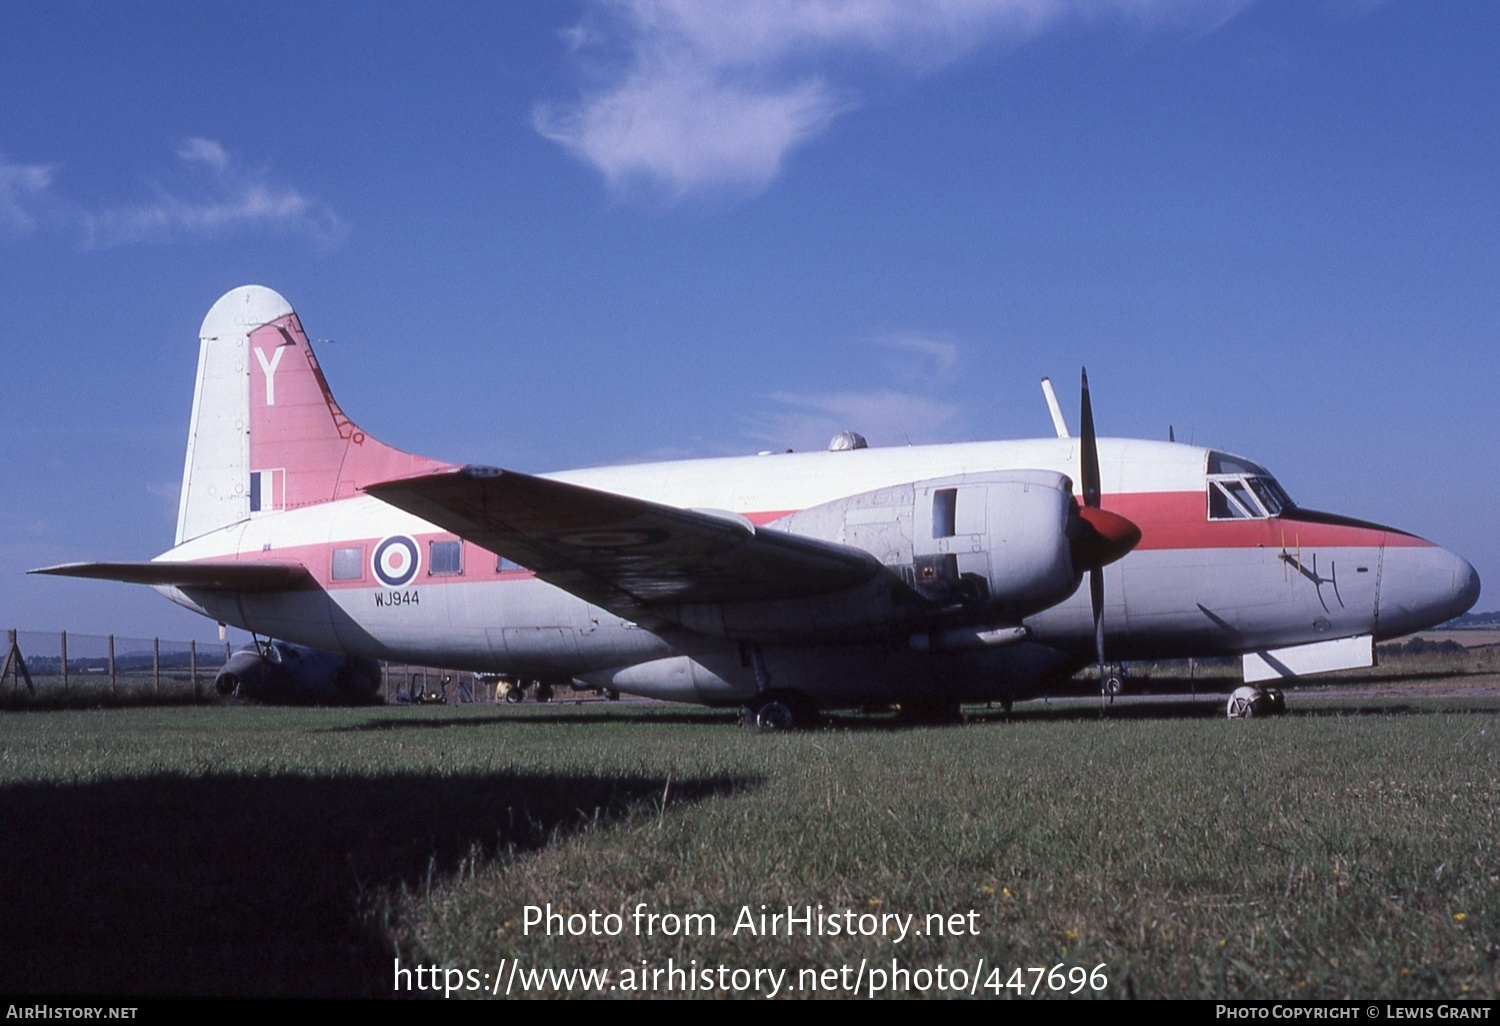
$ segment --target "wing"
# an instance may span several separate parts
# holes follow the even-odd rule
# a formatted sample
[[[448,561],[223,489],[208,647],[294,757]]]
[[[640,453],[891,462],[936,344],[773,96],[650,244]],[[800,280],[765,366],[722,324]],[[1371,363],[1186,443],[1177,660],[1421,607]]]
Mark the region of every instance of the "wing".
[[[301,563],[220,561],[190,562],[146,561],[142,562],[85,562],[64,564],[32,570],[31,573],[109,580],[148,585],[168,585],[199,589],[252,592],[290,590],[315,586],[315,579]]]
[[[539,578],[597,605],[628,616],[672,605],[795,599],[856,587],[882,571],[881,563],[862,550],[770,529],[759,529],[737,514],[689,510],[495,468],[471,466],[457,470],[381,483],[365,488],[373,496],[531,569]]]

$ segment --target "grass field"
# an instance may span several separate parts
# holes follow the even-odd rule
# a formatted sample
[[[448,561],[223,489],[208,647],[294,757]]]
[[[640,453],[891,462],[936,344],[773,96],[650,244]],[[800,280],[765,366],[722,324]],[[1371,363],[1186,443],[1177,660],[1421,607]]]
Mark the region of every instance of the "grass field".
[[[615,986],[668,965],[785,971],[782,994],[814,979],[800,970],[928,970],[963,968],[981,995],[1015,996],[1016,967],[1103,968],[1107,997],[1472,997],[1500,996],[1500,698],[1330,700],[1296,697],[1285,720],[1224,722],[1219,703],[1123,705],[1101,721],[1097,703],[1031,703],[1009,718],[982,713],[966,727],[904,728],[879,718],[844,717],[823,731],[773,736],[733,728],[732,717],[670,706],[614,705],[313,710],[201,707],[7,713],[0,728],[0,992],[391,996],[394,964],[475,971],[461,986],[521,968],[608,968]],[[880,916],[941,914],[957,936],[874,935],[762,936],[732,931],[742,907]],[[620,936],[553,936],[525,927],[528,904],[560,913],[620,913]],[[638,935],[631,914],[639,906],[648,914],[714,916],[715,935]]]

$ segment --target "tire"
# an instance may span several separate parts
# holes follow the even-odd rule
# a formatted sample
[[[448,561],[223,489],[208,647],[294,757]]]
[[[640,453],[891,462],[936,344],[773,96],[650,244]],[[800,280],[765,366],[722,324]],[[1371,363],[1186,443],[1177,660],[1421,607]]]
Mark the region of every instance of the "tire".
[[[756,724],[762,731],[784,731],[793,729],[797,724],[795,713],[789,704],[782,700],[773,698],[762,703],[756,711]]]
[[[1264,692],[1260,689],[1247,685],[1236,689],[1231,695],[1226,707],[1227,718],[1250,719],[1263,712]]]

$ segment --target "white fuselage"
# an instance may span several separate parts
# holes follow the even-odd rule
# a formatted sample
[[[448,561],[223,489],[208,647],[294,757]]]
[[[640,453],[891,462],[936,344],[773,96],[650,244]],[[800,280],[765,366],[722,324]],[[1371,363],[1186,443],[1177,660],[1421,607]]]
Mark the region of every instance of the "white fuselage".
[[[367,495],[299,508],[269,511],[186,542],[162,557],[167,560],[284,559],[308,566],[319,588],[261,594],[162,589],[176,601],[226,623],[305,644],[371,656],[547,680],[573,680],[668,698],[725,705],[755,692],[755,677],[736,643],[676,628],[647,629],[558,589],[473,544],[460,542],[458,562],[436,566],[425,556],[411,579],[390,588],[371,574],[370,555],[385,538],[409,537],[423,554],[457,538]],[[1447,619],[1471,604],[1478,583],[1465,561],[1414,536],[1368,524],[1285,509],[1280,514],[1211,519],[1206,449],[1170,443],[1101,438],[1099,445],[1104,507],[1129,517],[1143,531],[1140,545],[1108,570],[1104,624],[1114,659],[1236,654],[1361,635],[1394,636]],[[995,470],[1049,469],[1079,480],[1077,439],[1047,439],[761,456],[598,468],[548,475],[562,481],[684,508],[732,511],[774,531],[788,515],[848,496],[908,482]],[[1031,637],[1020,645],[942,653],[918,651],[907,639],[786,645],[766,651],[770,678],[828,705],[943,693],[959,700],[1024,697],[1093,658],[1093,622],[1086,591],[1024,620]],[[360,575],[334,575],[335,552],[359,549]],[[978,551],[984,540],[961,535],[939,543]]]

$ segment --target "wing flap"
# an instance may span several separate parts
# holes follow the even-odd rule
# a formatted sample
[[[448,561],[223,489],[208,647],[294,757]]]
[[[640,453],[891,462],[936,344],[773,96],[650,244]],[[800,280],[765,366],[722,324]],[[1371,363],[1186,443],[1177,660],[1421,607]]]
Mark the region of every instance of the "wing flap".
[[[193,562],[141,561],[137,562],[85,562],[62,564],[33,570],[29,573],[119,581],[128,583],[230,591],[259,592],[293,590],[314,586],[316,582],[306,567],[299,563],[260,561],[207,561]]]
[[[757,529],[746,518],[715,511],[699,512],[496,468],[473,466],[368,486],[367,493],[531,569],[542,579],[596,604],[624,614],[672,605],[793,599],[828,593],[863,584],[882,569],[873,556],[861,550],[770,529]]]

